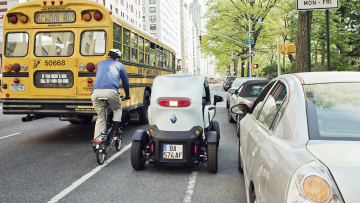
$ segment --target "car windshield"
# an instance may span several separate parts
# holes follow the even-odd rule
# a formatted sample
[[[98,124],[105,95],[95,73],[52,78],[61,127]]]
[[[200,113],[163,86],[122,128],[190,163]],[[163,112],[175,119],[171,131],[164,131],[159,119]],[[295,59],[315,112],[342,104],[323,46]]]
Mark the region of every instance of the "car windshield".
[[[306,98],[306,102],[310,135],[310,139],[315,140],[360,140],[360,93],[360,83],[333,83],[331,84],[317,84],[304,86]]]

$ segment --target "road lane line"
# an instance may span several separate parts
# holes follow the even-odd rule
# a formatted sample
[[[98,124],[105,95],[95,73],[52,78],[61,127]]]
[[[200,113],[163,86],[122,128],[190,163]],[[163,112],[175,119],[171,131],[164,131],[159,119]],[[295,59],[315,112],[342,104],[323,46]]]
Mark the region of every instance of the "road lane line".
[[[1,136],[0,140],[5,138],[17,135],[21,133],[21,132],[17,133],[16,133],[2,137]]]
[[[104,162],[103,165],[100,165],[95,168],[90,172],[79,179],[73,183],[67,188],[62,191],[57,195],[51,199],[48,203],[53,203],[57,202],[61,199],[79,186],[84,182],[90,178],[94,175],[104,167],[115,159],[130,148],[131,146],[131,142],[130,144],[126,146],[120,151],[116,153]]]
[[[187,189],[186,194],[183,201],[185,203],[190,203],[191,201],[191,197],[194,191],[194,187],[195,187],[196,180],[198,173],[199,172],[196,171],[192,172],[192,173],[189,178],[189,181]]]

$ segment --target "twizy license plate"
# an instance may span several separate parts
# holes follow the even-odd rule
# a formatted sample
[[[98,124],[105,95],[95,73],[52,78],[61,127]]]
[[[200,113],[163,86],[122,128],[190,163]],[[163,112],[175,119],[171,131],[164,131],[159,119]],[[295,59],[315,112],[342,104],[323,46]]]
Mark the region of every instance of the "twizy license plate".
[[[11,91],[24,91],[24,84],[11,84]]]
[[[183,159],[183,145],[176,145],[168,144],[164,144],[163,147],[163,158],[166,159]]]

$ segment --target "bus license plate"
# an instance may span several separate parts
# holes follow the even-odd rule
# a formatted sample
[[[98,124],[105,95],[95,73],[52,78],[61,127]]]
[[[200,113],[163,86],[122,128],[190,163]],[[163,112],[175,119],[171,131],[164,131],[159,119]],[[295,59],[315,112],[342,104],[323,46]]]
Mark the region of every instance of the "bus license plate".
[[[163,147],[163,158],[166,159],[183,159],[183,145],[178,145],[164,144]]]
[[[24,91],[24,84],[11,84],[11,91]]]

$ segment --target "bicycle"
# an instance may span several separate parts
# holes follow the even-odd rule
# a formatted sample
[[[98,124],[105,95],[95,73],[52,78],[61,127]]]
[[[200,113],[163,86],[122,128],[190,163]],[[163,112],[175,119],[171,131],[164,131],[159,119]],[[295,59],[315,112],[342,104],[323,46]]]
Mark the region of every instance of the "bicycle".
[[[120,152],[122,141],[122,135],[118,136],[113,136],[113,126],[112,115],[112,111],[108,102],[108,98],[103,97],[105,98],[98,98],[98,100],[102,103],[102,107],[101,111],[103,114],[105,121],[105,130],[106,134],[102,133],[93,140],[92,140],[94,152],[96,153],[97,161],[99,165],[103,164],[105,160],[105,156],[109,153],[114,146],[115,146],[116,150]],[[122,95],[120,98],[122,99]]]

